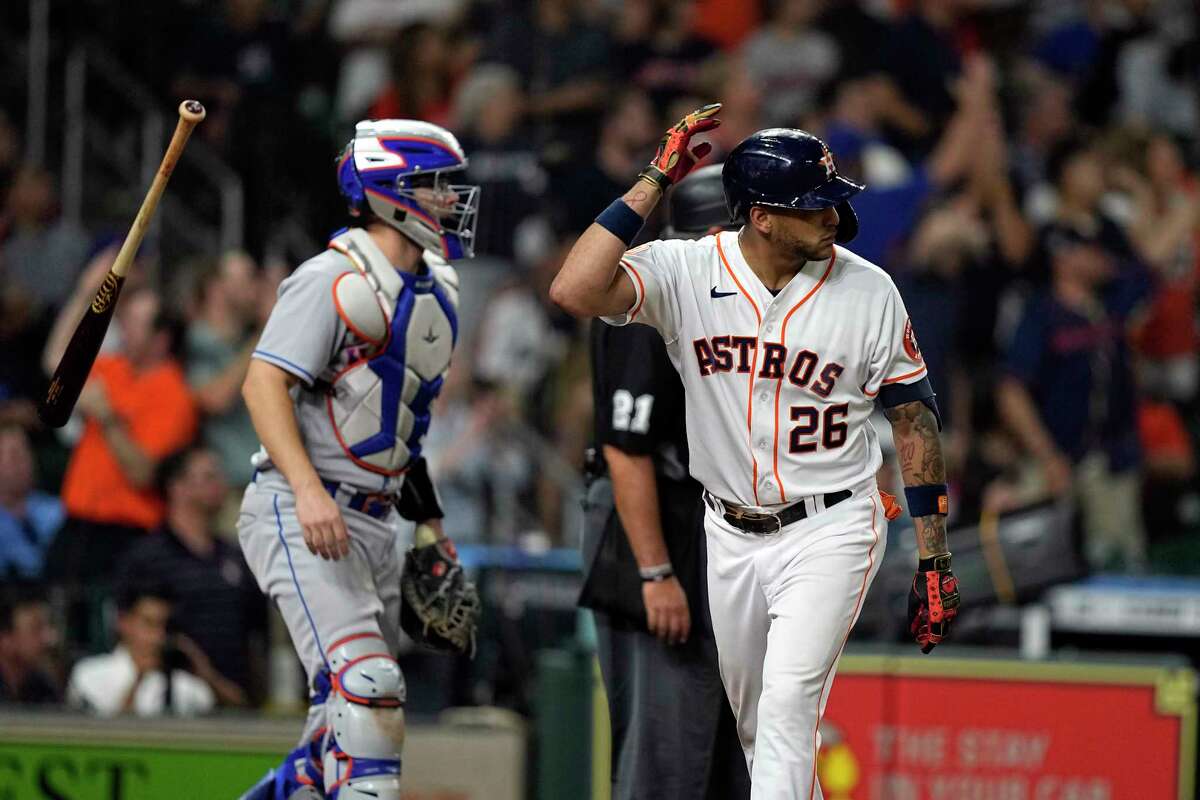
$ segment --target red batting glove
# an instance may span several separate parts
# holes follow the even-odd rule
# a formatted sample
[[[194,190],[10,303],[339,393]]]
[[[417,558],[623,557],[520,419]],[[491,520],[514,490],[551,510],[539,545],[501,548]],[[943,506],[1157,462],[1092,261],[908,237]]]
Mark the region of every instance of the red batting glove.
[[[721,109],[721,103],[714,103],[702,107],[688,114],[665,133],[651,162],[639,175],[640,179],[652,184],[664,192],[669,186],[685,177],[712,149],[710,144],[702,143],[689,150],[690,139],[696,134],[716,128],[721,123],[715,116]]]
[[[957,580],[951,570],[949,552],[920,560],[908,602],[909,632],[926,655],[949,635],[950,626],[957,615],[960,602]]]

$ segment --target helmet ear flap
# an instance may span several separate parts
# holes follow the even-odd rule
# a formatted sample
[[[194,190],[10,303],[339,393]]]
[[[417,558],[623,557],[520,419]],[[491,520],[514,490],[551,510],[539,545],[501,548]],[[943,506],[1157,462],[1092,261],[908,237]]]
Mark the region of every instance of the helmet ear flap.
[[[859,231],[859,221],[856,213],[848,201],[842,201],[835,206],[839,219],[835,239],[837,243],[844,244],[854,239]]]

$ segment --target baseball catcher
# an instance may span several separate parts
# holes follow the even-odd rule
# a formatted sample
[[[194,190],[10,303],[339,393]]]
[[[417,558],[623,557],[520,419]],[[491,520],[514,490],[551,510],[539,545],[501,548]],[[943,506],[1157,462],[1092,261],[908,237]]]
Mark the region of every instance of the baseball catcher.
[[[296,750],[245,796],[251,800],[313,798],[399,800],[406,686],[396,656],[402,622],[420,643],[460,653],[472,653],[480,603],[441,527],[442,511],[421,451],[433,402],[441,390],[458,335],[458,275],[449,262],[471,256],[479,188],[452,182],[468,162],[455,136],[438,126],[414,120],[362,121],[336,163],[336,177],[350,214],[350,226],[333,234],[327,249],[299,266],[280,286],[277,301],[254,352],[242,392],[263,448],[254,458],[255,477],[244,495],[238,529],[243,552],[262,589],[276,602],[307,673],[311,690],[308,719]],[[415,543],[401,563],[396,543],[401,516],[418,524]]]

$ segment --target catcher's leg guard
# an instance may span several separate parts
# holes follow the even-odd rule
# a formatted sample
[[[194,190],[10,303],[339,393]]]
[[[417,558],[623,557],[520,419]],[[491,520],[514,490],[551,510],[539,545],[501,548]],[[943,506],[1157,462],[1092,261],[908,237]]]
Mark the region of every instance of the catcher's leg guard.
[[[406,687],[399,665],[389,653],[386,643],[377,633],[351,635],[336,642],[327,650],[331,673],[331,692],[326,705],[329,731],[324,761],[325,790],[329,800],[400,800],[400,759],[404,736],[404,715],[402,706],[406,699]]]

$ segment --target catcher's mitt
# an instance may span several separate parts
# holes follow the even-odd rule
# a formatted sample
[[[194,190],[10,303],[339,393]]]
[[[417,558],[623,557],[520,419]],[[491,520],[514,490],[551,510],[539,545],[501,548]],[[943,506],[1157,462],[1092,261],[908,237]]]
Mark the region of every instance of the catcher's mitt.
[[[946,553],[920,560],[908,600],[909,631],[923,652],[927,654],[948,636],[951,623],[957,615],[960,602],[957,580],[951,570],[951,555]]]
[[[481,604],[475,585],[466,578],[453,544],[449,539],[439,538],[433,530],[423,525],[416,530],[414,546],[407,552],[401,582],[401,626],[415,642],[431,649],[475,656],[475,635],[481,612]]]

